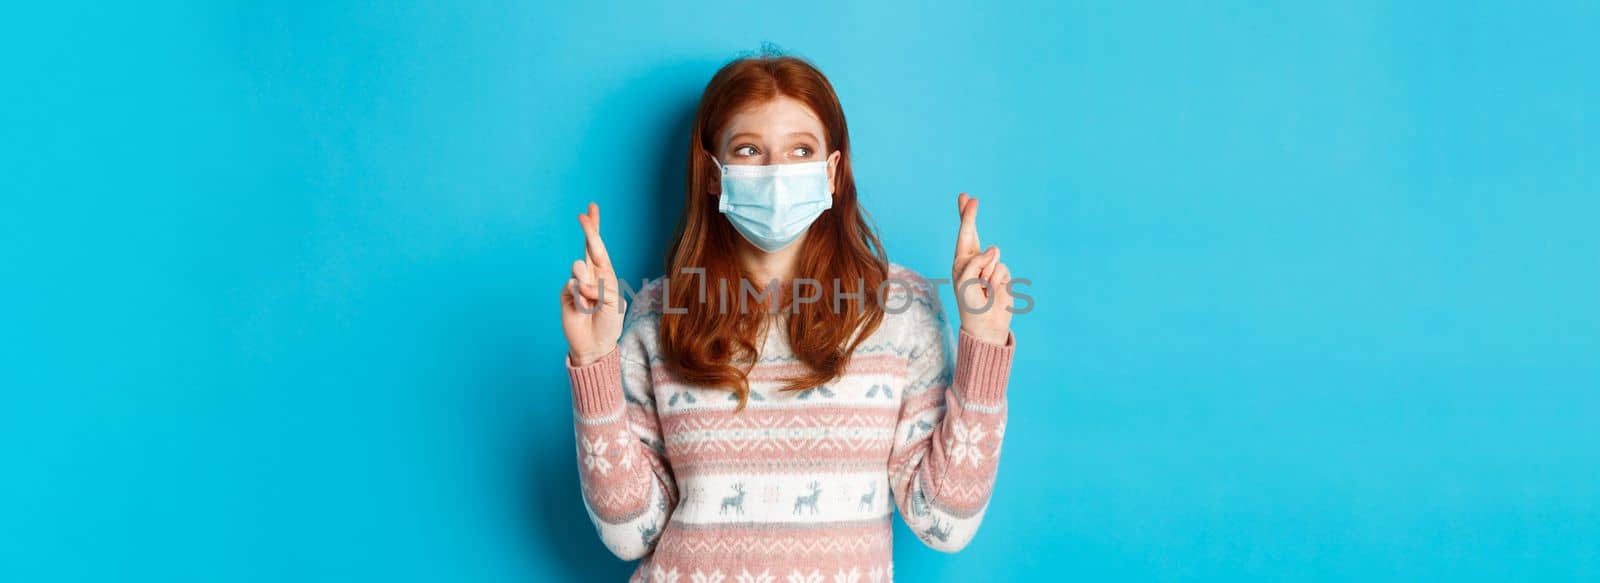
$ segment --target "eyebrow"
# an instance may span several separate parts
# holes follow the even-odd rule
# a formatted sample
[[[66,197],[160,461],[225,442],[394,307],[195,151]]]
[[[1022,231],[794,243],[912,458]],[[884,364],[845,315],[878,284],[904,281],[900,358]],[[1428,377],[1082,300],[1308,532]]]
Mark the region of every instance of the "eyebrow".
[[[812,133],[807,131],[796,131],[788,133],[787,135],[792,137],[797,136],[809,138],[818,142],[822,141],[819,139]],[[742,132],[731,136],[730,135],[729,141],[735,141],[742,137],[759,138],[761,137],[756,134],[748,132]]]

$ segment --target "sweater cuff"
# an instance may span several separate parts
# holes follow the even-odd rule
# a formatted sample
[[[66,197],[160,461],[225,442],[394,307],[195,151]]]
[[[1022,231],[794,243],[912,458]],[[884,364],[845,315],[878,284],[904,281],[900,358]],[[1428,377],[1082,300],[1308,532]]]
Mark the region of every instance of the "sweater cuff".
[[[1009,332],[1004,346],[982,341],[963,330],[959,332],[956,364],[953,382],[961,388],[961,397],[967,401],[985,405],[997,405],[1004,402],[1009,378],[1009,372],[1015,346],[1014,333]]]
[[[623,399],[621,383],[620,358],[620,345],[598,361],[582,366],[574,366],[569,355],[564,358],[569,376],[574,404],[579,415],[585,418],[595,418],[607,416],[614,413],[622,407]]]

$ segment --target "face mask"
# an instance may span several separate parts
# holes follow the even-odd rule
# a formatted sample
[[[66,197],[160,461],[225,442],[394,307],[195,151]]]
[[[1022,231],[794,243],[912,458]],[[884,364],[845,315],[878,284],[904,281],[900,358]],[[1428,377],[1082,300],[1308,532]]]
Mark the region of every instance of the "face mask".
[[[726,215],[737,231],[753,244],[769,253],[786,247],[806,231],[818,216],[832,205],[832,190],[828,175],[828,161],[771,165],[721,165],[721,193],[718,210]]]

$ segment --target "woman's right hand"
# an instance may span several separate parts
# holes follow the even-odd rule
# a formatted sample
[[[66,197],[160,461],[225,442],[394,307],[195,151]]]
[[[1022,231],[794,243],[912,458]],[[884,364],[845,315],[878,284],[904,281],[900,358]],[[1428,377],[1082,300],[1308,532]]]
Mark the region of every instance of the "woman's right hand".
[[[610,353],[616,346],[621,333],[626,304],[622,296],[614,270],[600,235],[600,214],[597,204],[590,202],[586,214],[577,215],[585,236],[585,258],[575,261],[572,266],[572,276],[561,291],[562,325],[569,347],[569,356],[574,366],[591,364]]]

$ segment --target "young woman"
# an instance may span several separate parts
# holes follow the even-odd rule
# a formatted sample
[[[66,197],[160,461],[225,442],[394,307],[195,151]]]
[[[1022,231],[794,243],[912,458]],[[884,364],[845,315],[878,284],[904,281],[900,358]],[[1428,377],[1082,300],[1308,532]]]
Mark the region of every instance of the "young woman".
[[[592,203],[579,219],[587,247],[561,294],[584,505],[606,546],[624,560],[641,559],[635,581],[892,581],[892,506],[927,546],[957,552],[975,535],[991,496],[1007,415],[1006,389],[1012,353],[1010,275],[995,246],[981,252],[975,224],[978,200],[963,193],[956,198],[960,219],[952,274],[961,306],[955,354],[936,288],[917,273],[889,261],[857,202],[845,117],[831,84],[816,68],[797,58],[764,56],[735,60],[716,73],[703,92],[690,137],[687,196],[662,277],[644,285],[627,301],[601,238],[599,208]]]

